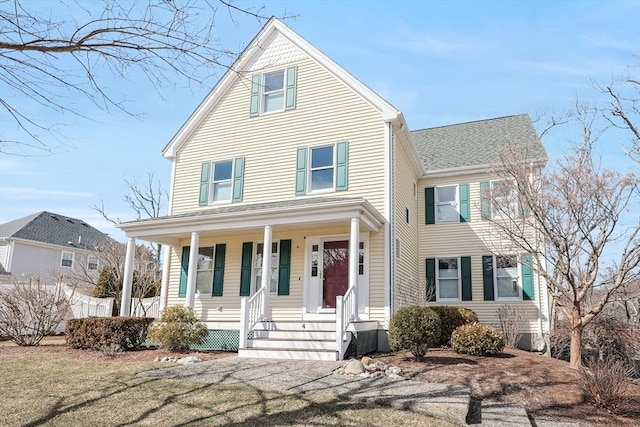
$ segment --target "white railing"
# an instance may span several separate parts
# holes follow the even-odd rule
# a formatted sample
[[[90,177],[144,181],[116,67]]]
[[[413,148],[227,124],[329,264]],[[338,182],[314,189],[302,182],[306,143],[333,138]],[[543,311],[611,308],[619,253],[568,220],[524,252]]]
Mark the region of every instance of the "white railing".
[[[65,292],[70,302],[73,315],[73,318],[100,317],[111,317],[114,300],[113,298],[97,298],[81,294],[66,285],[62,285]]]
[[[144,298],[132,298],[131,303],[131,310],[130,315],[133,317],[142,317],[159,318],[160,299],[159,295],[154,297]]]
[[[341,361],[350,341],[346,335],[347,329],[350,323],[357,318],[355,299],[357,296],[354,286],[350,286],[343,296],[336,296],[336,349],[338,353],[338,359]]]
[[[247,342],[247,338],[249,331],[251,331],[259,321],[264,320],[265,313],[263,313],[263,304],[266,292],[266,288],[261,287],[254,295],[248,298],[241,298],[241,310],[240,333],[239,348],[246,348]]]

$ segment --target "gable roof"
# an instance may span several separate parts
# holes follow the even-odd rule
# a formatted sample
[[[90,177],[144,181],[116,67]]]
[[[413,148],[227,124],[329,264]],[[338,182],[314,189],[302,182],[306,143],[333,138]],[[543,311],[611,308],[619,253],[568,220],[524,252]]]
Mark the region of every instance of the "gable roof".
[[[276,18],[272,16],[236,60],[165,147],[162,152],[163,156],[170,159],[175,157],[182,144],[187,140],[189,135],[198,127],[231,87],[239,79],[248,79],[245,72],[247,67],[259,56],[268,42],[277,34],[281,35],[303,52],[311,59],[330,73],[368,103],[381,114],[381,118],[386,121],[396,121],[406,126],[404,118],[398,110],[312,45]],[[247,99],[247,109],[249,104]]]
[[[509,144],[526,147],[533,162],[545,162],[547,158],[544,148],[527,114],[509,116],[413,131],[411,135],[427,174],[433,174],[466,169],[470,172],[484,169],[497,161],[499,151]]]
[[[0,224],[0,238],[5,239],[16,238],[72,248],[95,250],[96,246],[113,241],[110,237],[81,220],[43,211],[18,219]]]

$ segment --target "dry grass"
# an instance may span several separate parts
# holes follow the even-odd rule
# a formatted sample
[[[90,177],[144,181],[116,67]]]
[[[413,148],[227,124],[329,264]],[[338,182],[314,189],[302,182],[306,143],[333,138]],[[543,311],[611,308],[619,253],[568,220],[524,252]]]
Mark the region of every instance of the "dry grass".
[[[289,425],[296,426],[322,425],[361,426],[415,426],[419,425],[450,426],[446,422],[405,411],[370,406],[360,403],[342,401],[326,396],[288,394],[257,389],[138,377],[138,372],[170,365],[117,357],[97,356],[93,358],[77,357],[54,346],[46,346],[30,351],[11,351],[12,347],[3,342],[0,348],[0,389],[4,393],[0,403],[3,426],[85,426],[145,425],[162,426],[188,425],[263,426]]]

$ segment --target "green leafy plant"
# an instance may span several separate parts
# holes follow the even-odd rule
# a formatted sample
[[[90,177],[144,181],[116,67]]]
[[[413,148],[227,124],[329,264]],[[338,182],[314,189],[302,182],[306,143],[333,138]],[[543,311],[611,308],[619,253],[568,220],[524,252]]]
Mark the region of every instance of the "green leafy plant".
[[[458,327],[452,334],[451,341],[452,349],[459,353],[480,356],[492,356],[502,352],[505,345],[503,338],[502,333],[492,326],[483,325],[478,323],[470,323]]]
[[[151,326],[149,330],[149,340],[159,343],[161,347],[171,351],[184,351],[189,350],[191,344],[201,344],[208,335],[208,328],[204,325],[199,323],[192,309],[179,306],[173,306],[165,309],[160,318],[155,321]]]
[[[440,345],[449,346],[450,344],[452,334],[454,330],[460,326],[470,323],[478,322],[478,318],[475,312],[469,309],[461,307],[443,306],[433,306],[428,308],[430,308],[436,312],[440,316],[442,327],[442,331]]]
[[[437,346],[440,342],[441,338],[441,320],[437,313],[429,308],[425,307],[412,306],[401,309],[392,317],[389,328],[389,343],[393,351],[410,351],[417,361],[422,361],[429,348]]]

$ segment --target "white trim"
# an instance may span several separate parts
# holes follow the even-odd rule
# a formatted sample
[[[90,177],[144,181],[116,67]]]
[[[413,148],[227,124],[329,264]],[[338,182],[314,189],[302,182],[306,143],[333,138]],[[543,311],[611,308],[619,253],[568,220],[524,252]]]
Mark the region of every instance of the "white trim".
[[[455,223],[460,222],[460,216],[459,185],[457,184],[451,184],[449,185],[443,185],[434,187],[434,209],[435,223],[440,224]],[[439,197],[439,189],[449,188],[450,187],[454,187],[455,209],[458,214],[455,219],[447,220],[443,220],[439,219],[438,208],[440,204]],[[443,205],[447,204],[452,206],[452,202],[446,202],[448,203],[443,203]]]
[[[74,252],[62,250],[59,266],[62,268],[69,269],[73,269],[74,267],[75,260],[75,256]],[[65,261],[64,255],[66,254],[71,254],[71,265],[67,266],[63,265],[63,261]]]
[[[210,161],[209,174],[209,184],[207,205],[226,204],[230,203],[233,199],[234,181],[235,163],[234,159],[229,160]],[[231,163],[231,172],[230,177],[231,178],[219,181],[214,181],[215,171],[215,165],[223,163]],[[229,182],[230,186],[229,198],[227,199],[214,200],[214,185],[216,182],[221,183],[225,182]]]
[[[383,327],[388,327],[393,311],[391,306],[392,302],[391,288],[392,272],[392,258],[390,249],[391,241],[390,235],[391,231],[392,181],[391,176],[392,146],[391,142],[393,131],[392,123],[385,123],[386,131],[384,134],[385,156],[384,163],[384,216],[384,256],[384,295],[385,301],[384,312]]]
[[[441,256],[435,258],[435,270],[436,292],[436,302],[458,302],[462,301],[462,273],[461,256]],[[440,298],[440,291],[439,260],[448,258],[457,259],[457,271],[458,275],[457,279],[458,287],[458,298]],[[450,278],[444,278],[447,279],[452,279]],[[495,269],[494,272],[495,275]]]
[[[336,192],[337,152],[337,143],[322,145],[311,147],[307,147],[307,164],[308,164],[306,181],[307,185],[306,194],[313,194],[333,192]],[[323,167],[315,169],[316,170],[325,170],[332,169],[332,186],[315,190],[312,189],[312,173],[314,170],[312,166],[312,151],[316,149],[327,148],[332,147],[332,165],[329,167]]]

